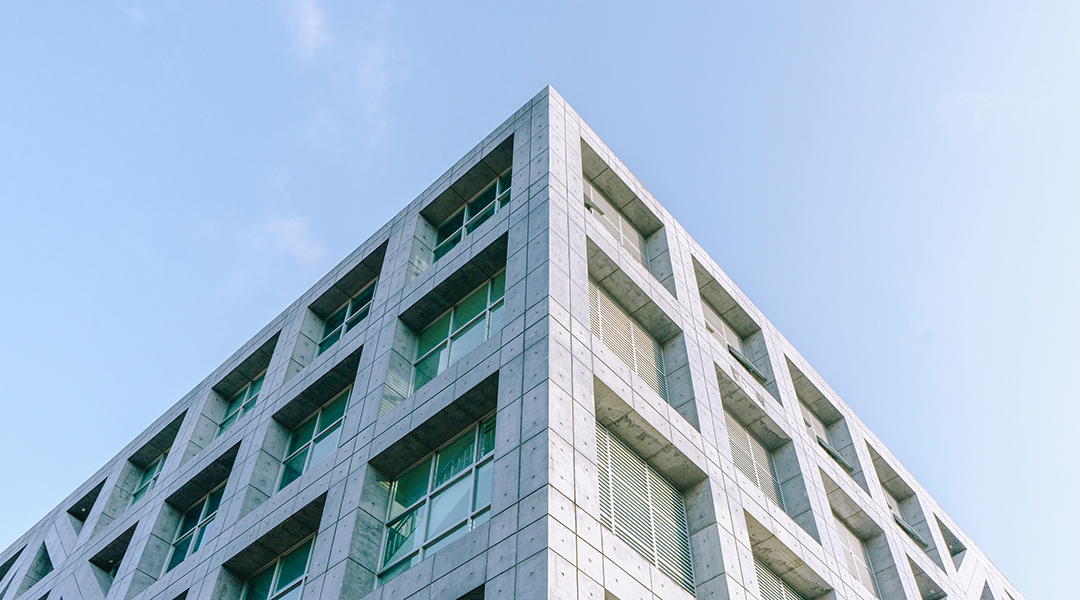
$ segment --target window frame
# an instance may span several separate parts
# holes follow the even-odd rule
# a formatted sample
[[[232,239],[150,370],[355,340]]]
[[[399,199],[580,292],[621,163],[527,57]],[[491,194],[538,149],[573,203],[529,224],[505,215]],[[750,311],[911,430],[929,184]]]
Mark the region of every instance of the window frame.
[[[503,208],[510,203],[510,193],[512,186],[512,166],[507,168],[476,194],[471,197],[464,205],[436,227],[436,242],[432,252],[432,263],[436,262],[476,229]],[[488,203],[476,209],[475,213],[471,212],[476,201],[495,185],[495,194],[493,199]],[[461,216],[461,224],[444,232],[443,229]],[[489,212],[490,207],[495,207]]]
[[[231,396],[226,402],[225,412],[218,429],[216,436],[220,436],[244,417],[256,404],[265,381],[266,369],[249,381],[242,389]],[[255,391],[251,392],[254,387]]]
[[[776,468],[773,452],[737,418],[725,408],[724,411],[731,459],[738,471],[751,480],[759,490],[780,508],[786,511],[786,506],[781,485]],[[736,450],[740,453],[754,465],[754,477],[744,469],[745,461],[740,461],[736,456]],[[742,434],[746,436],[750,453],[740,446],[735,438],[735,434]],[[772,491],[766,488],[761,473],[764,469],[769,477],[768,483],[772,483]],[[766,465],[762,465],[754,455],[759,451],[766,455]]]
[[[598,188],[594,182],[587,177],[583,177],[584,185],[583,193],[585,206],[591,212],[599,212],[597,216],[608,233],[612,235],[619,246],[630,252],[635,259],[651,273],[647,238],[640,231],[626,216],[623,212],[617,208],[607,195]],[[612,213],[609,218],[607,208]]]
[[[282,459],[277,479],[278,483],[275,491],[280,491],[304,475],[314,464],[318,464],[330,456],[340,448],[340,433],[348,412],[348,404],[351,398],[352,385],[349,385],[289,431],[289,437],[285,455]],[[326,439],[337,431],[337,440],[332,451],[315,463],[311,462],[313,450],[317,442]],[[324,427],[320,427],[319,420],[329,406],[343,398],[344,405],[341,414]],[[289,449],[294,445],[294,436],[313,420],[315,421],[310,437],[302,444],[290,452]],[[285,483],[285,476],[289,469],[297,470],[288,463],[301,454],[304,454],[303,468],[299,470],[293,478]]]
[[[312,557],[314,553],[314,545],[316,541],[316,534],[311,534],[275,558],[271,563],[254,574],[245,581],[241,600],[249,600],[250,584],[267,570],[274,569],[267,595],[265,600],[277,600],[286,596],[291,592],[299,587],[301,588],[299,596],[291,600],[301,600],[303,592],[302,588],[305,583],[310,570]],[[275,592],[274,589],[278,583],[281,574],[279,568],[283,562],[290,554],[310,542],[308,550],[303,574],[289,584],[283,589]]]
[[[685,503],[682,492],[672,484],[597,420],[596,431],[598,494],[601,510],[599,522],[636,551],[651,564],[690,594],[695,593],[693,568]],[[627,470],[627,466],[616,466],[619,460],[634,462],[639,472],[645,472],[644,490],[625,489],[618,493],[616,486],[632,486],[616,475],[620,471]],[[683,542],[678,549],[669,547],[661,548],[662,532],[658,522],[667,521],[666,540],[669,545],[673,543],[672,535],[679,536],[676,542]],[[644,507],[629,501],[620,511],[619,497],[627,498],[635,495],[640,501],[642,490],[647,496]],[[650,535],[649,548],[641,548],[646,540],[636,539],[642,532],[635,534],[632,530],[641,528],[646,520]],[[647,515],[635,514],[620,518],[620,512],[634,512],[634,508],[647,510]],[[638,523],[624,523],[622,518],[637,519]],[[685,555],[677,558],[671,554],[679,550]],[[627,474],[627,478],[633,479],[633,474]]]
[[[845,558],[849,559],[847,566],[850,574],[876,597],[880,596],[872,563],[866,542],[852,531],[842,519],[835,512],[832,514],[841,546],[845,553]],[[866,586],[862,573],[857,571],[860,567],[864,570],[871,585]],[[857,542],[858,546],[857,550],[851,547],[851,541]]]
[[[378,275],[351,297],[324,320],[324,332],[317,345],[316,357],[321,355],[332,347],[350,331],[365,320],[370,313],[370,308],[377,290],[377,284],[379,280]],[[370,294],[364,303],[355,307],[354,302],[370,290]],[[327,327],[340,312],[342,314],[341,321],[331,328]]]
[[[169,559],[166,561],[164,573],[166,574],[200,549],[204,547],[214,532],[211,527],[217,516],[224,496],[224,490],[227,480],[217,486],[190,506],[182,513],[170,547]],[[194,525],[189,530],[183,530],[188,515],[197,505],[200,513]],[[184,556],[174,563],[178,546],[184,539],[188,539],[188,545],[184,549]],[[219,494],[212,512],[208,514],[209,500],[214,494]]]
[[[627,312],[625,308],[591,277],[588,280],[590,308],[590,331],[611,351],[639,378],[658,394],[663,400],[668,401],[669,393],[667,379],[664,349],[657,339]],[[611,317],[604,314],[613,309],[626,320],[625,326],[621,328],[619,323],[605,327],[604,323],[613,321]],[[625,340],[629,345],[630,360],[625,356],[627,349],[618,347],[620,340]],[[640,359],[649,357],[645,350],[650,350],[654,360],[650,364]],[[631,338],[627,339],[623,329],[629,329]],[[612,308],[604,309],[609,304]],[[608,334],[609,329],[614,332]],[[618,335],[618,339],[611,338]]]
[[[755,556],[754,558],[755,570],[758,579],[759,595],[763,600],[805,600],[805,598],[795,590],[785,581]],[[768,593],[766,591],[766,582],[762,580],[768,580],[768,582],[773,584]],[[766,573],[768,577],[763,577]]]
[[[447,369],[463,356],[465,356],[475,348],[471,348],[459,356],[455,354],[453,344],[455,338],[468,330],[481,319],[485,319],[485,335],[483,341],[487,341],[495,333],[501,331],[505,321],[499,323],[496,329],[492,329],[493,315],[505,307],[506,281],[505,277],[506,271],[505,267],[471,291],[460,301],[436,318],[417,335],[414,353],[416,357],[412,362],[413,371],[410,380],[410,394],[415,392]],[[485,308],[460,326],[455,327],[455,316],[460,307],[484,286],[488,287]],[[425,333],[441,322],[444,318],[448,318],[447,334],[424,353],[420,355],[421,345]],[[445,366],[441,359],[436,372],[429,380],[417,385],[418,378],[421,374],[420,364],[444,349],[446,353]],[[502,277],[502,291],[498,297],[494,298],[496,280]]]
[[[488,490],[488,498],[485,504],[476,506],[480,470],[488,465],[492,467],[490,484],[494,481],[495,439],[496,413],[493,411],[405,470],[388,485],[389,500],[383,527],[384,531],[379,549],[376,587],[384,584],[441,549],[444,544],[452,542],[490,519],[491,513],[492,490]],[[440,494],[465,480],[470,480],[466,515],[448,525],[433,535],[429,532],[432,503]],[[467,466],[436,484],[436,478],[440,453],[469,435],[473,436],[473,459]],[[419,516],[414,531],[420,532],[412,549],[392,562],[387,562],[387,554],[392,528],[415,514]],[[423,463],[428,463],[426,491],[409,505],[402,507],[394,514],[395,498],[399,483]],[[485,429],[490,425],[491,443],[485,453],[483,444]]]
[[[132,498],[129,506],[133,506],[155,487],[169,453],[168,449],[160,454],[143,469],[140,478],[140,482],[132,492]]]

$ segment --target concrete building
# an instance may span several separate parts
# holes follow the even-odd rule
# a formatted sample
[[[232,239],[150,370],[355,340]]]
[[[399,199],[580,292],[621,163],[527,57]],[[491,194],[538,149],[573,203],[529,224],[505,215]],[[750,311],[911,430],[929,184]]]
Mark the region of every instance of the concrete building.
[[[550,87],[527,103],[28,531],[0,554],[0,600],[81,600],[593,599],[739,599],[1024,600],[1022,596],[685,231]]]

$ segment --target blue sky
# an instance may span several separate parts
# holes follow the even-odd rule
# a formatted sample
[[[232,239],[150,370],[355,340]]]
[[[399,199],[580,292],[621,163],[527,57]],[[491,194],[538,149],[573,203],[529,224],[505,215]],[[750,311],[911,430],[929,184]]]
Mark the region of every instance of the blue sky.
[[[1080,5],[1075,3],[911,2],[895,6],[851,2],[654,4],[515,3],[139,2],[2,4],[0,17],[0,314],[6,315],[0,349],[0,482],[0,548],[9,544],[544,85],[552,84],[713,257],[1028,598],[1068,598],[1080,522],[1074,515],[1080,413],[1074,367],[1080,360],[1080,111]]]

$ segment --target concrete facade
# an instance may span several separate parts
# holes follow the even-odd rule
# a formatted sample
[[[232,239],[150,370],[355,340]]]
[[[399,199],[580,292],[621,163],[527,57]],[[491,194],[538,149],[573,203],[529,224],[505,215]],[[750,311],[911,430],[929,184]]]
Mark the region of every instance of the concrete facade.
[[[313,540],[300,586],[280,597],[317,599],[541,599],[828,598],[1023,600],[1020,594],[687,233],[550,87],[527,103],[33,527],[0,554],[0,600],[252,600],[258,574],[271,565],[277,585],[287,583],[287,561],[274,562],[305,540]],[[392,578],[382,573],[393,480],[490,414],[495,416],[494,449],[480,459],[490,474],[490,509],[467,518],[464,533]],[[685,538],[692,561],[692,586],[681,585],[603,520],[597,441],[598,422],[679,493],[685,508]],[[436,319],[501,272],[506,276],[501,306],[491,283],[487,337],[420,386],[414,376],[418,340]],[[511,176],[505,204],[436,260],[437,228],[508,168]],[[592,308],[599,292],[623,309],[656,352],[628,356],[598,334]],[[214,489],[220,500],[201,546],[181,561],[173,548],[193,507],[201,524],[211,513],[200,500]],[[374,296],[354,325],[334,342],[322,342],[331,315],[375,280]],[[325,414],[306,453],[319,456],[281,487],[283,465],[308,417]],[[223,432],[228,400],[265,372],[255,403]],[[870,579],[861,580],[845,549],[860,542]],[[738,435],[762,461],[758,471],[736,456]],[[339,421],[327,402],[343,397],[347,408]],[[784,584],[762,582],[762,567]]]

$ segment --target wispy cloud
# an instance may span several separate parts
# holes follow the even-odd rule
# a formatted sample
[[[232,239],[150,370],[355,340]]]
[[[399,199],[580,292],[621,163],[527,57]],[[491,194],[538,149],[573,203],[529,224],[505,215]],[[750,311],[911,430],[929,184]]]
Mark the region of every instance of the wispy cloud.
[[[280,291],[292,293],[295,286],[302,286],[318,274],[328,253],[325,247],[312,232],[310,224],[306,217],[268,212],[245,228],[238,231],[236,239],[236,266],[230,278],[226,294],[235,300],[244,300],[258,294]]]
[[[362,24],[354,55],[353,72],[356,78],[357,92],[362,105],[375,125],[372,134],[377,135],[387,126],[384,103],[391,89],[408,78],[407,52],[393,37],[391,25],[391,5],[383,4],[368,14]]]
[[[122,1],[116,0],[115,5],[118,10],[129,18],[135,27],[139,27],[145,19],[145,16],[141,8],[133,4],[130,6],[125,5]]]
[[[301,57],[310,58],[318,50],[330,41],[330,36],[327,30],[328,26],[328,20],[326,12],[319,4],[318,0],[284,0],[286,18],[294,39],[293,48]]]

